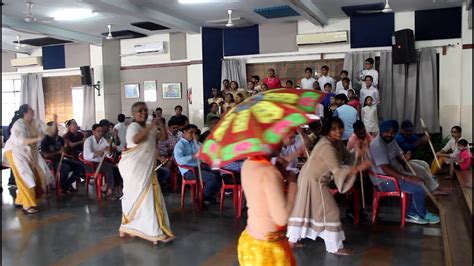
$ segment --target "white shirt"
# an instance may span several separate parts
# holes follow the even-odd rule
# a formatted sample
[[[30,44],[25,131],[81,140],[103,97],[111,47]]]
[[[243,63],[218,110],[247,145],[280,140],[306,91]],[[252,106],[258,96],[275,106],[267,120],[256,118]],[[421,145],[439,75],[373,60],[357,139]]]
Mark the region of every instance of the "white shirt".
[[[360,101],[361,105],[364,105],[365,101],[365,99],[367,96],[371,96],[373,99],[375,104],[379,104],[380,102],[379,93],[378,89],[377,89],[372,86],[368,89],[366,88],[362,88],[360,91]]]
[[[364,81],[362,81],[366,78],[364,77],[368,75],[372,76],[373,79],[372,86],[376,88],[378,87],[378,71],[374,69],[369,69],[371,70],[364,69],[362,72],[362,76],[363,76],[361,80],[362,84],[362,88],[366,88],[366,85]]]
[[[304,89],[311,89],[313,88],[313,84],[317,80],[312,77],[308,79],[306,78],[302,78],[301,81],[301,88]]]
[[[116,147],[119,151],[123,151],[125,147],[127,142],[126,140],[126,136],[127,126],[123,123],[118,122],[114,127],[115,130],[117,130],[119,139],[120,141],[120,145]]]
[[[317,115],[321,118],[325,117],[324,116],[324,106],[322,104],[318,103],[317,104],[315,108],[315,115]]]
[[[336,91],[335,90],[335,86],[333,78],[329,76],[322,76],[318,78],[318,82],[322,91],[324,91],[324,86],[326,83],[330,83],[332,86],[332,92]]]
[[[341,88],[337,88],[336,91],[336,95],[339,94],[346,94],[344,95],[348,96],[348,90],[350,89],[346,90],[342,87]]]
[[[346,90],[344,89],[342,84],[342,80],[341,80],[336,83],[336,94],[344,93],[347,97],[347,91],[352,88],[352,80],[349,85],[348,90]]]
[[[95,137],[96,136],[92,135],[86,139],[84,143],[84,147],[83,154],[84,159],[88,161],[100,163],[101,157],[94,157],[94,152],[101,151],[108,147],[109,145],[106,139],[102,137],[99,141],[100,142],[97,142]]]

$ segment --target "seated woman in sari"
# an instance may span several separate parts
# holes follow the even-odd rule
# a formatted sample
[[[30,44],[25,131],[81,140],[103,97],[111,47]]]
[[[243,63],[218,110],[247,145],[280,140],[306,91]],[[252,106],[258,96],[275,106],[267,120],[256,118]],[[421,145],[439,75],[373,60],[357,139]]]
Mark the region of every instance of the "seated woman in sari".
[[[34,119],[35,114],[33,109],[26,104],[20,106],[19,110],[15,112],[15,114],[10,125],[11,131],[11,135],[5,145],[4,149],[6,160],[3,160],[3,165],[11,167],[18,189],[17,198],[16,196],[15,205],[23,207],[23,211],[27,214],[37,213],[37,199],[41,198],[42,190],[46,190],[46,186],[54,180],[54,178],[45,161],[39,153],[39,143],[47,132],[48,128],[44,122]]]
[[[167,140],[167,132],[163,123],[160,119],[155,118],[150,125],[146,125],[146,120],[148,116],[148,110],[147,105],[143,102],[137,102],[132,107],[132,111],[134,120],[129,126],[126,133],[127,150],[122,153],[122,157],[118,165],[121,174],[123,178],[122,221],[119,231],[121,237],[128,235],[133,236],[137,236],[150,241],[156,244],[160,241],[165,242],[172,240],[174,236],[171,230],[164,199],[158,181],[155,170],[156,166],[156,146],[159,134],[160,140]]]

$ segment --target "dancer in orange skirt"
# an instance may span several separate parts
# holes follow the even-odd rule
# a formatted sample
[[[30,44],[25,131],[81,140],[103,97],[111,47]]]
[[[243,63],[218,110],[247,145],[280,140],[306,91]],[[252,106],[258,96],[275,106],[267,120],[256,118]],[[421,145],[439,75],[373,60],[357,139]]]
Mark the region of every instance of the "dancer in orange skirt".
[[[274,166],[270,162],[268,157],[253,157],[244,162],[241,172],[243,189],[247,200],[248,210],[248,216],[247,227],[243,232],[240,237],[238,245],[238,257],[240,265],[245,266],[250,266],[269,265],[276,266],[297,265],[286,237],[286,225],[295,200],[297,186],[296,185],[296,176],[293,175],[288,178],[288,191],[286,196],[284,192],[284,179],[281,172]],[[278,161],[286,163],[281,160]]]

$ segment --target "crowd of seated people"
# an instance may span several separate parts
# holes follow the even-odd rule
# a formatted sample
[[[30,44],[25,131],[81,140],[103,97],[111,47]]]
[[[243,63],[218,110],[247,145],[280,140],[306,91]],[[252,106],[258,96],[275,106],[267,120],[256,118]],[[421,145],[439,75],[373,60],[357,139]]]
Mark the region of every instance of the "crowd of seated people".
[[[413,132],[413,124],[409,121],[403,121],[399,127],[397,121],[386,121],[380,124],[377,117],[377,108],[381,104],[377,89],[378,73],[373,68],[373,59],[369,57],[366,61],[366,68],[358,81],[362,86],[358,96],[347,71],[342,71],[338,81],[328,75],[329,69],[326,65],[321,68],[321,75],[315,77],[312,69],[308,67],[299,83],[286,82],[286,88],[298,88],[304,90],[323,90],[325,99],[314,110],[321,120],[313,122],[304,129],[298,130],[298,134],[288,136],[284,139],[283,148],[280,154],[275,154],[273,161],[276,165],[280,159],[288,162],[287,172],[298,175],[300,168],[320,140],[324,138],[321,134],[324,122],[334,116],[339,117],[343,124],[342,142],[352,151],[365,144],[369,145],[370,153],[373,165],[372,170],[379,174],[389,175],[396,178],[402,191],[411,194],[406,221],[419,224],[439,223],[439,217],[425,209],[425,193],[420,185],[424,183],[434,194],[445,195],[450,192],[440,186],[434,177],[438,170],[422,161],[411,159],[411,153],[428,142],[428,136],[418,137]],[[149,119],[159,119],[163,125],[167,125],[167,139],[159,141],[156,148],[158,161],[157,178],[163,190],[168,191],[171,186],[173,169],[186,180],[197,179],[196,173],[200,172],[204,185],[203,189],[204,203],[215,204],[223,181],[226,184],[234,182],[240,183],[240,171],[244,160],[233,162],[221,168],[234,173],[235,180],[217,169],[212,169],[207,165],[198,161],[195,154],[225,113],[248,98],[261,92],[283,87],[274,69],[269,69],[267,76],[260,83],[260,77],[255,75],[250,78],[245,89],[240,87],[236,81],[223,80],[222,90],[214,87],[208,101],[210,111],[205,118],[205,126],[202,133],[196,125],[190,124],[187,116],[183,114],[183,107],[178,105],[174,108],[175,114],[166,121],[162,108],[157,108]],[[88,161],[104,175],[104,184],[101,189],[108,200],[119,200],[122,195],[122,179],[116,165],[121,153],[127,150],[127,142],[126,138],[127,122],[124,114],[118,114],[116,125],[105,119],[93,125],[91,131],[81,131],[76,121],[72,119],[64,122],[68,132],[62,136],[58,135],[57,125],[52,122],[48,123],[54,130],[42,140],[40,149],[43,156],[52,163],[55,171],[59,171],[61,193],[75,193],[74,182],[82,178],[84,172],[94,171],[83,164],[80,159]],[[465,142],[461,137],[461,128],[456,126],[452,130],[452,139],[438,154],[442,163],[462,166],[464,170],[470,162],[470,157],[466,150]],[[370,176],[373,185],[380,191],[391,191],[395,189],[395,183]],[[416,176],[408,171],[403,158],[416,170]],[[62,154],[66,154],[60,169],[57,169]]]

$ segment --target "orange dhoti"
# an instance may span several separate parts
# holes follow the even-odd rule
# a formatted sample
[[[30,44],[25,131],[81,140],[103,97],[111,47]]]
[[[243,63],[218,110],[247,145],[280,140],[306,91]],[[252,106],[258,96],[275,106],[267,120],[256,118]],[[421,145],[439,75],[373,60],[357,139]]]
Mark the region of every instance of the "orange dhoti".
[[[13,172],[17,186],[18,190],[17,196],[15,202],[18,205],[22,205],[24,209],[26,209],[37,206],[37,199],[41,197],[42,191],[41,179],[37,169],[33,165],[32,168],[34,172],[34,177],[36,185],[30,188],[26,185],[21,176],[19,170],[16,166],[13,159],[12,151],[5,151],[5,156]]]
[[[286,236],[286,229],[269,234],[267,240],[259,240],[252,237],[245,229],[239,238],[238,247],[238,259],[241,266],[261,266],[265,265],[280,266],[294,266],[296,263],[290,246]]]

